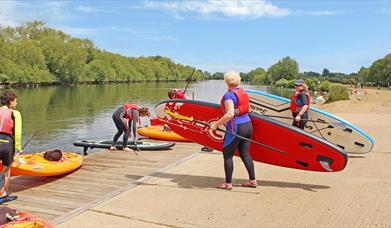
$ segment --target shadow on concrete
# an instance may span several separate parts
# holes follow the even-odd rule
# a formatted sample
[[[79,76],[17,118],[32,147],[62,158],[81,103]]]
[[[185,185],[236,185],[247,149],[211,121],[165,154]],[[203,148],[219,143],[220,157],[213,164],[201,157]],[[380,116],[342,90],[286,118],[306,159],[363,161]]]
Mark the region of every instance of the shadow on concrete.
[[[154,172],[148,176],[150,176],[167,179],[170,179],[170,181],[177,184],[181,188],[213,188],[224,181],[224,179],[219,177],[200,176],[196,175],[179,174],[175,174],[158,172]],[[329,189],[331,186],[320,185],[306,184],[290,182],[271,181],[265,180],[258,180],[258,188],[267,187],[289,188],[298,189],[315,192],[322,189]],[[242,182],[246,181],[246,179],[233,179],[233,185],[239,187]],[[135,176],[131,175],[125,175],[130,178],[135,178]],[[147,183],[138,183],[141,185],[150,185]]]

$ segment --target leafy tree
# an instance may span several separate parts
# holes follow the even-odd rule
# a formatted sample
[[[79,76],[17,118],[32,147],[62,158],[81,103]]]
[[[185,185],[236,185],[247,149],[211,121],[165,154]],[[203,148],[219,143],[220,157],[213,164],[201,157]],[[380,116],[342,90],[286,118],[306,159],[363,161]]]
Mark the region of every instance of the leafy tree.
[[[328,77],[330,75],[330,71],[328,69],[324,68],[322,72],[322,76],[324,77]]]
[[[103,83],[101,82],[144,81],[169,81],[186,80],[191,74],[193,67],[177,64],[168,58],[160,56],[142,57],[137,58],[131,57],[127,57],[100,50],[96,48],[91,40],[85,39],[74,38],[60,31],[45,26],[44,22],[34,21],[19,27],[10,27],[0,28],[0,83],[20,84],[33,83],[49,83],[56,82],[70,84],[74,84],[86,82]],[[202,80],[211,75],[198,70],[193,74],[193,80]]]
[[[267,76],[269,80],[274,82],[277,81],[282,78],[288,79],[294,79],[298,77],[299,70],[297,62],[289,57],[286,57],[269,67],[267,71]]]

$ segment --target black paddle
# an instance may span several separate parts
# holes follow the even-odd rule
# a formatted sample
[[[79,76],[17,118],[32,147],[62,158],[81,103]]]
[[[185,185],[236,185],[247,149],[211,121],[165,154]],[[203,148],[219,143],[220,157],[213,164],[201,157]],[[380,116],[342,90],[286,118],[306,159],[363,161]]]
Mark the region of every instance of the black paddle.
[[[192,74],[191,75],[188,79],[188,82],[183,93],[185,94],[189,85],[191,81],[196,68],[193,68]]]
[[[333,127],[338,128],[346,128],[346,125],[342,123],[334,122],[329,122],[322,120],[303,119],[300,120],[311,122],[318,123],[327,124]],[[286,119],[295,120],[295,118],[291,117],[289,117],[273,115],[261,114],[264,116],[276,118]],[[328,126],[327,128],[329,128]]]
[[[280,150],[264,144],[253,140],[230,132],[219,128],[217,128],[217,130],[222,132],[227,133],[239,138],[256,144],[274,151],[283,154],[285,154],[285,152]],[[198,123],[203,125],[206,126],[210,127],[210,124],[206,123],[202,121],[196,120],[191,117],[185,116],[183,116],[177,113],[174,113],[168,110],[166,110],[164,111],[173,117],[178,119],[185,120],[192,122]]]

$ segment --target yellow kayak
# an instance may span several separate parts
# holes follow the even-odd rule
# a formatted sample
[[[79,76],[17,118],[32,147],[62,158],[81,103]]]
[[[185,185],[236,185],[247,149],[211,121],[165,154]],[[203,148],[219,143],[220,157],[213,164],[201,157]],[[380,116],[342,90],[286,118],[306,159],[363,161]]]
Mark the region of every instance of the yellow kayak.
[[[163,140],[174,141],[183,141],[181,142],[191,141],[177,134],[173,131],[169,130],[164,130],[164,126],[162,125],[154,125],[156,126],[151,126],[140,128],[138,130],[138,134],[153,139]]]
[[[19,155],[15,156],[15,160],[11,168],[11,176],[17,176],[21,175],[28,176],[54,176],[63,174],[71,172],[79,168],[83,161],[83,156],[75,153],[67,152],[63,152],[63,157],[58,161],[51,161],[44,158],[44,152],[41,152],[33,154],[27,154]]]

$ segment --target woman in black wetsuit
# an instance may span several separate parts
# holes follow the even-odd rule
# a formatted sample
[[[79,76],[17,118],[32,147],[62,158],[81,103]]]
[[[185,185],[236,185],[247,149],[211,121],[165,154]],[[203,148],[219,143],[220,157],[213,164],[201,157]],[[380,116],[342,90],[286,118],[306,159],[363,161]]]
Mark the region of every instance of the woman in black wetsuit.
[[[136,105],[130,104],[126,104],[120,107],[114,112],[112,117],[116,127],[118,131],[114,136],[110,150],[116,150],[115,145],[121,135],[124,134],[123,139],[123,151],[131,151],[131,149],[127,147],[127,143],[133,129],[134,138],[134,142],[137,143],[138,139],[137,134],[137,122],[139,121],[139,117],[146,116],[151,116],[147,107],[141,107],[141,108]]]
[[[210,126],[211,130],[215,130],[220,126],[226,123],[226,132],[224,139],[223,151],[225,175],[225,182],[216,188],[231,190],[232,188],[233,160],[235,150],[238,150],[240,156],[245,166],[249,176],[249,180],[242,183],[242,187],[251,187],[255,188],[257,185],[255,174],[253,161],[249,154],[249,149],[250,141],[235,137],[235,135],[239,135],[249,139],[252,137],[253,131],[252,123],[248,114],[249,110],[249,96],[244,90],[239,87],[241,79],[239,73],[231,71],[224,74],[224,80],[227,84],[228,90],[224,95],[221,101],[221,107],[225,114],[215,123]]]

